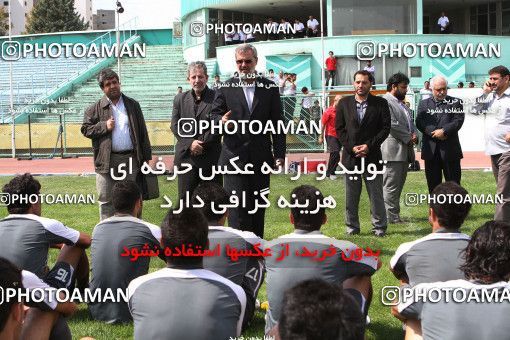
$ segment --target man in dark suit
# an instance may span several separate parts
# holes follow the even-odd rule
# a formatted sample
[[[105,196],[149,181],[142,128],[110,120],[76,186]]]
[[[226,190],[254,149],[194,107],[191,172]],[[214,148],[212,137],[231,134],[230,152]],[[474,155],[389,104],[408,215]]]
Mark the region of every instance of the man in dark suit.
[[[440,76],[436,76],[431,79],[432,97],[421,101],[419,105],[416,121],[416,125],[423,135],[423,140],[421,152],[421,157],[425,162],[425,170],[428,188],[430,194],[436,186],[442,182],[442,176],[444,173],[445,181],[453,181],[460,184],[461,176],[461,166],[460,161],[463,157],[461,146],[459,141],[458,132],[462,126],[464,121],[464,114],[463,107],[459,99],[451,97],[447,95],[447,83],[446,79]]]
[[[336,129],[338,137],[343,146],[342,159],[343,166],[349,171],[360,169],[363,158],[366,166],[356,174],[346,174],[346,222],[348,234],[359,234],[360,228],[358,209],[363,177],[369,196],[373,227],[373,233],[380,237],[385,236],[387,225],[387,220],[383,196],[383,179],[381,174],[372,177],[373,170],[367,171],[369,164],[375,164],[378,170],[382,169],[381,145],[389,135],[391,124],[391,118],[387,101],[383,98],[370,95],[371,81],[372,77],[368,71],[360,70],[354,74],[354,83],[355,95],[345,97],[338,102],[336,110]]]
[[[211,110],[215,95],[215,91],[208,88],[207,83],[208,77],[206,63],[200,61],[189,63],[187,77],[192,89],[174,97],[171,128],[176,139],[174,165],[182,168],[182,164],[190,164],[193,168],[186,173],[178,175],[178,188],[179,198],[183,199],[188,191],[191,194],[202,181],[202,178],[208,178],[212,176],[212,169],[217,163],[221,149],[220,136],[211,135],[210,130],[198,131],[201,120],[209,120]],[[221,175],[214,176],[211,180],[221,184]],[[186,124],[191,124],[197,127],[191,131],[186,130]]]
[[[256,200],[263,202],[255,192],[259,193],[264,189],[269,188],[270,182],[269,175],[261,174],[261,166],[265,163],[271,166],[282,166],[286,148],[285,134],[281,133],[266,133],[252,134],[249,130],[243,134],[240,128],[242,122],[246,123],[256,121],[260,121],[263,128],[270,121],[275,128],[279,121],[283,121],[282,109],[278,87],[272,82],[265,78],[256,76],[257,54],[255,47],[249,44],[243,44],[236,48],[235,55],[239,78],[232,78],[226,81],[217,91],[211,114],[211,120],[225,124],[237,124],[238,128],[236,134],[225,134],[218,164],[232,169],[230,162],[231,158],[239,157],[236,163],[242,170],[246,164],[252,164],[254,174],[247,175],[233,174],[224,175],[224,187],[230,195],[234,189],[241,202],[242,195],[246,194],[246,205],[230,209],[228,217],[228,223],[230,227],[254,232],[258,237],[263,237],[265,208],[259,208],[253,213]]]

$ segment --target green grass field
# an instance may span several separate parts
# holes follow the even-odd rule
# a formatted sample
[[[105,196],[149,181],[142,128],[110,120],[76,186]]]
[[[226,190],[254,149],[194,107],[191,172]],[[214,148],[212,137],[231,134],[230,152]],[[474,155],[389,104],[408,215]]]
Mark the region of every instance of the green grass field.
[[[398,225],[388,225],[388,236],[381,239],[373,236],[370,232],[371,227],[367,194],[363,192],[360,204],[360,216],[362,228],[361,235],[347,237],[344,233],[344,223],[345,197],[343,179],[318,181],[311,175],[303,176],[297,181],[291,181],[289,177],[273,176],[271,180],[271,192],[270,196],[271,206],[266,213],[265,239],[269,240],[292,231],[292,226],[289,222],[289,211],[280,209],[276,205],[277,198],[281,195],[288,197],[292,189],[297,185],[308,184],[317,186],[325,196],[332,195],[337,202],[337,208],[327,211],[328,220],[322,231],[328,236],[351,241],[364,248],[369,247],[375,250],[380,250],[383,267],[373,277],[374,296],[369,313],[371,322],[367,330],[367,339],[402,339],[401,323],[390,315],[389,308],[381,304],[381,290],[383,286],[399,284],[388,269],[390,258],[400,244],[427,235],[431,230],[428,221],[428,208],[425,204],[418,206],[407,206],[403,205],[405,193],[427,193],[424,171],[409,174],[401,200],[401,216],[411,222]],[[97,339],[130,339],[133,335],[133,325],[109,325],[94,321],[89,316],[86,305],[82,304],[78,313],[69,319],[69,324],[74,338],[78,339],[87,336]],[[99,218],[97,205],[43,205],[43,216],[58,219],[68,226],[91,234],[93,229]],[[42,193],[53,193],[86,194],[95,193],[95,177],[60,177],[37,177],[42,185]],[[492,173],[479,171],[463,171],[462,185],[472,194],[494,194],[495,184]],[[493,218],[494,205],[474,205],[462,230],[469,235],[486,221]],[[158,207],[165,202],[161,199],[144,202],[143,219],[159,226],[167,210]],[[257,312],[250,329],[245,332],[243,336],[263,338],[264,320],[262,312]],[[177,196],[176,182],[169,182],[160,177],[160,192],[172,198]],[[150,272],[165,266],[160,259],[152,259]],[[265,283],[259,293],[259,301],[266,301]],[[56,250],[51,250],[50,268],[56,257]],[[8,211],[3,206],[0,210],[0,217],[5,217]],[[11,178],[1,177],[1,186]]]

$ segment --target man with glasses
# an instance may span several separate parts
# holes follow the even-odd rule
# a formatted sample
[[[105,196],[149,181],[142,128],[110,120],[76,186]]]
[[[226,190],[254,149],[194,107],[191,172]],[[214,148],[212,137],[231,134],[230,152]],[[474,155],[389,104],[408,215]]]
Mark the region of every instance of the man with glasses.
[[[453,181],[460,185],[461,175],[461,161],[463,154],[459,140],[458,133],[464,122],[464,114],[463,107],[460,100],[447,95],[447,88],[448,84],[445,78],[441,76],[436,76],[431,79],[432,97],[421,101],[419,105],[416,121],[416,125],[423,135],[423,141],[421,153],[421,157],[425,162],[425,171],[429,193],[431,193],[436,186],[442,182],[443,174],[446,181]]]
[[[222,148],[218,163],[222,166],[227,166],[230,171],[234,169],[231,163],[232,158],[239,157],[236,163],[239,168],[244,169],[246,165],[251,164],[253,174],[224,174],[224,186],[228,193],[235,191],[235,195],[240,198],[239,202],[246,201],[238,207],[229,209],[228,222],[229,227],[254,232],[258,237],[263,237],[265,209],[254,204],[258,201],[263,202],[258,194],[264,189],[269,188],[270,179],[268,174],[262,174],[261,167],[265,163],[271,166],[282,166],[286,148],[285,134],[274,131],[263,133],[253,134],[247,128],[244,134],[240,124],[256,121],[260,121],[264,131],[270,120],[276,130],[279,121],[283,121],[282,109],[278,87],[271,81],[263,77],[257,76],[256,67],[258,59],[255,47],[250,44],[244,44],[237,47],[235,51],[235,57],[239,78],[234,77],[226,81],[221,88],[217,90],[211,113],[211,120],[225,124],[239,124],[236,134],[224,134]],[[247,198],[241,201],[241,197]]]

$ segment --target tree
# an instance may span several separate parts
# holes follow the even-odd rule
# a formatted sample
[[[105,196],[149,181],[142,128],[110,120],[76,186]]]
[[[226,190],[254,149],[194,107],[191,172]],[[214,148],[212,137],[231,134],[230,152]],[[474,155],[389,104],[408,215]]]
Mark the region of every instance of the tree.
[[[2,6],[0,6],[0,36],[4,36],[8,34],[8,13],[4,7]]]
[[[73,0],[38,0],[32,9],[28,18],[26,26],[26,33],[31,34],[57,32],[74,31],[79,31],[86,30],[88,26],[75,10]]]

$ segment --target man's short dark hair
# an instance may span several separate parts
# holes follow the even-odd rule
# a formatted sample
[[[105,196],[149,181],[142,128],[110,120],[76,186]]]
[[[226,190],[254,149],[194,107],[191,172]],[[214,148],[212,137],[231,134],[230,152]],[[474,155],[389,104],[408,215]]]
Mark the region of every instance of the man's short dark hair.
[[[359,70],[357,71],[356,71],[353,77],[353,81],[354,79],[355,81],[357,74],[369,77],[369,80],[371,81],[370,79],[373,79],[373,77],[371,73],[365,70]]]
[[[432,192],[432,198],[430,202],[430,206],[438,218],[439,223],[442,227],[455,230],[459,229],[469,213],[472,205],[466,197],[468,196],[468,192],[462,187],[456,183],[451,181],[447,181],[438,185]]]
[[[470,87],[472,84],[474,87],[475,83],[473,81],[469,82]]]
[[[170,248],[173,254],[175,249],[183,246],[187,249],[200,250],[205,250],[208,242],[208,226],[206,218],[200,210],[195,208],[183,208],[179,214],[174,214],[172,210],[168,212],[163,221],[161,226],[162,240],[162,246]],[[192,257],[186,256],[171,256],[166,258],[168,263],[179,264],[195,264],[202,262],[202,257],[196,256]]]
[[[281,315],[279,321],[279,333],[282,340],[307,339],[336,340],[346,339],[353,340],[364,339],[365,318],[361,312],[360,307],[351,296],[347,295],[342,289],[340,285],[335,285],[319,279],[305,281],[286,291],[283,298]]]
[[[224,215],[215,213],[211,208],[211,203],[215,203],[214,204],[217,210],[220,205],[229,204],[229,195],[223,187],[216,183],[212,182],[204,182],[195,189],[193,193],[193,203],[196,204],[200,203],[197,196],[203,201],[204,205],[201,209],[209,224],[210,223],[218,223]]]
[[[465,263],[461,266],[461,270],[464,272],[466,279],[480,281],[487,284],[503,281],[508,281],[510,278],[510,224],[502,221],[488,221],[474,232],[464,252]]]
[[[104,87],[104,82],[107,80],[114,79],[114,78],[118,80],[116,81],[119,81],[119,77],[117,73],[111,69],[110,68],[106,68],[102,70],[101,70],[98,75],[97,78],[100,88],[103,89]]]
[[[303,93],[308,91],[308,88],[307,87],[303,87],[301,90],[302,94]]]
[[[397,86],[401,83],[405,83],[407,86],[410,82],[410,81],[408,77],[404,74],[400,72],[399,72],[395,74],[394,74],[388,79],[387,84],[387,90],[388,92],[392,90],[392,86]]]
[[[302,185],[293,189],[291,193],[290,202],[293,206],[296,203],[301,204],[305,204],[308,199],[308,205],[305,211],[301,208],[291,208],[291,212],[294,220],[294,225],[296,229],[298,229],[310,231],[319,230],[323,222],[325,215],[325,208],[320,208],[317,213],[308,213],[317,209],[318,200],[320,202],[324,201],[324,197],[320,191],[316,187],[308,185]]]
[[[0,258],[0,286],[4,292],[8,289],[19,289],[23,288],[21,270],[9,261],[4,258]],[[0,332],[2,332],[6,325],[8,319],[11,312],[12,306],[17,303],[16,297],[11,297],[10,299],[3,301],[0,305]]]
[[[130,214],[133,210],[137,201],[142,198],[140,188],[134,181],[130,180],[126,180],[124,181],[120,181],[115,183],[112,190],[112,202],[114,209],[115,213],[121,213]]]
[[[500,75],[501,77],[510,76],[510,72],[508,68],[502,65],[499,65],[489,70],[488,74],[490,75],[496,73]]]
[[[268,72],[269,73],[274,73],[274,70],[273,69],[269,69]]]
[[[334,54],[334,52],[333,51],[329,51],[328,54]]]
[[[36,195],[40,193],[41,185],[30,173],[25,173],[25,174],[16,176],[3,186],[3,193],[10,194],[8,195],[12,198],[13,195],[22,195],[24,199],[19,201],[19,199],[15,200],[11,199],[7,207],[8,212],[11,214],[25,214],[29,210],[32,205],[30,202],[34,202],[34,200],[30,199],[31,195]]]

